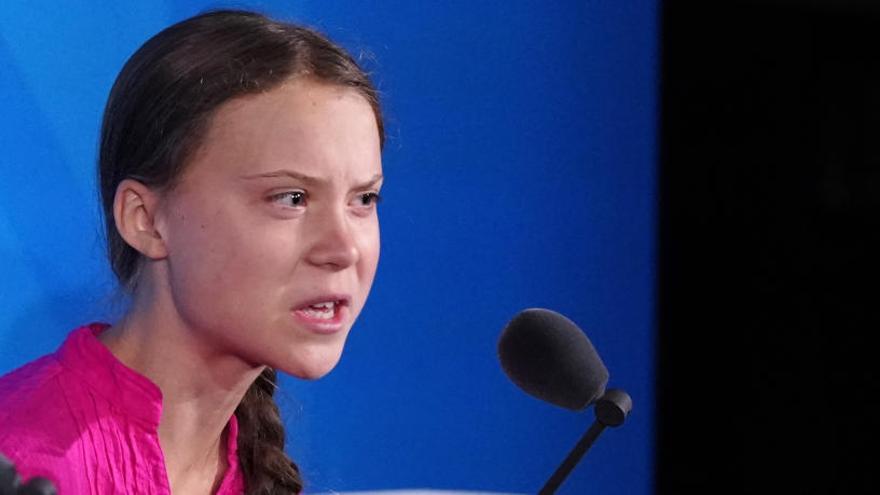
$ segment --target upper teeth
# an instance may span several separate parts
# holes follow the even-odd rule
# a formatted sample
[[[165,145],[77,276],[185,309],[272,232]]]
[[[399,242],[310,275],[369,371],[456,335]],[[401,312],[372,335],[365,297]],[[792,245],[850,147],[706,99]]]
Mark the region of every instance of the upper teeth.
[[[311,305],[311,307],[315,308],[324,309],[331,309],[336,305],[335,301],[328,301],[330,302],[325,302]]]

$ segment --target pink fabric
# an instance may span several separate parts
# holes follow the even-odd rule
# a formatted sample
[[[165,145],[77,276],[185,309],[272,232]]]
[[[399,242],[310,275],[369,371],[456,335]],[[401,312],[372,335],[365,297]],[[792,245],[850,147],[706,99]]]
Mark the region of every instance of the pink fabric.
[[[120,494],[171,495],[158,435],[158,428],[162,407],[162,395],[158,387],[148,379],[122,364],[96,337],[108,325],[96,323],[73,330],[59,350],[0,377],[0,451],[13,461],[23,477],[44,476],[52,480],[59,489],[59,495]],[[234,414],[228,422],[228,467],[217,495],[238,495],[244,493],[244,481],[236,454],[238,426]]]

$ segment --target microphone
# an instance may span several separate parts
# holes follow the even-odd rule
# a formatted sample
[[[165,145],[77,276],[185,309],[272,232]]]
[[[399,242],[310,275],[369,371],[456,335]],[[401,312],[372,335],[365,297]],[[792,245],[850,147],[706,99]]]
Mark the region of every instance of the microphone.
[[[604,394],[609,375],[608,371],[589,339],[577,325],[563,315],[550,310],[533,308],[520,312],[505,327],[499,339],[498,352],[502,368],[514,383],[530,395],[558,406],[577,411],[587,407]]]
[[[7,458],[0,454],[0,495],[56,495],[57,491],[53,484],[47,479],[40,477],[35,477],[22,484],[13,464]]]
[[[550,495],[554,493],[604,429],[609,426],[615,427],[621,425],[632,408],[632,400],[624,390],[606,389],[609,373],[594,347],[585,334],[575,323],[559,313],[547,309],[533,308],[520,312],[504,328],[498,342],[498,353],[502,368],[511,381],[530,395],[542,400],[567,409],[578,411],[586,408],[595,403],[596,420],[540,491],[539,495]]]

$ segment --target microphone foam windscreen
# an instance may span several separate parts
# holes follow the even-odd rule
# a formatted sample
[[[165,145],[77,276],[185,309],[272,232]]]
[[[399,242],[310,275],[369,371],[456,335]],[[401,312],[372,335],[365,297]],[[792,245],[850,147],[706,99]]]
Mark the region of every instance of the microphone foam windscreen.
[[[512,381],[530,395],[559,406],[574,410],[583,409],[603,395],[610,374],[592,344],[582,330],[568,318],[554,311],[536,308],[524,310],[515,316],[503,330],[498,343],[498,352],[502,368]]]

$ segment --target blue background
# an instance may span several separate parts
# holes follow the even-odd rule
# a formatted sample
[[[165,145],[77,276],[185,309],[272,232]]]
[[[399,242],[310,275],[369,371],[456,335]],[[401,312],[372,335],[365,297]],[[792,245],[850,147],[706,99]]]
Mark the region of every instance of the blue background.
[[[70,329],[90,320],[113,320],[125,307],[105,260],[94,173],[98,129],[105,98],[118,70],[138,46],[165,26],[210,7],[248,7],[319,28],[350,49],[372,73],[382,93],[389,135],[384,156],[386,183],[381,211],[383,252],[374,290],[338,367],[327,378],[308,384],[284,376],[279,396],[292,452],[304,471],[310,492],[420,487],[535,493],[593,420],[592,412],[574,413],[545,404],[522,393],[502,375],[494,350],[499,332],[512,315],[526,307],[551,307],[582,325],[611,371],[611,385],[628,389],[636,407],[626,426],[606,432],[558,493],[645,494],[652,488],[655,187],[657,88],[657,4],[653,1],[453,1],[73,2],[5,0],[0,7],[0,373],[55,349]]]

